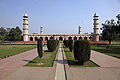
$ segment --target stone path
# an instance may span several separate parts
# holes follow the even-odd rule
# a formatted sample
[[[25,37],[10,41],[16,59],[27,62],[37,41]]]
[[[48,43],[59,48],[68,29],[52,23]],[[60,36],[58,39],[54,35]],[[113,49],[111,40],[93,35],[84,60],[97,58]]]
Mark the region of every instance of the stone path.
[[[91,59],[89,60],[91,60],[97,64],[101,67],[120,67],[120,59],[114,58],[116,57],[109,56],[99,52],[95,51],[92,50],[91,53]]]
[[[18,71],[20,69],[26,64],[33,59],[38,56],[37,49],[32,49],[34,50],[27,51],[17,55],[9,57],[5,59],[0,60],[0,80],[2,80],[7,77],[11,75],[13,74],[11,73]],[[48,48],[44,47],[43,50],[44,48],[44,50]]]
[[[68,80],[120,80],[120,68],[109,68],[111,67],[107,68],[95,67],[88,68],[84,67],[79,68],[81,67],[73,68],[72,66],[71,69],[70,67],[68,71],[67,69],[67,74]]]
[[[58,57],[56,71],[55,80],[66,80],[65,72],[64,68],[65,69],[63,55],[62,48],[62,44],[60,44]]]
[[[115,58],[104,54],[102,53],[97,52],[92,50],[91,53],[91,60],[100,66],[101,67],[90,67],[92,68],[88,67],[70,67],[67,71],[67,76],[68,80],[120,80],[120,59]]]

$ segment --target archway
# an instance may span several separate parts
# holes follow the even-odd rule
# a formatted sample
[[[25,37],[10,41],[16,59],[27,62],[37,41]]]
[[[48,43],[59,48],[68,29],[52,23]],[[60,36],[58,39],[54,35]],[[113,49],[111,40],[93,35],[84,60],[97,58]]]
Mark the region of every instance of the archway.
[[[38,37],[35,37],[35,41],[39,40],[38,39]]]
[[[30,41],[33,41],[33,37],[30,37]]]
[[[49,40],[48,39],[48,37],[45,37],[45,41]]]
[[[41,40],[43,40],[43,37],[40,37]]]
[[[87,37],[84,37],[84,40],[87,40]]]
[[[59,37],[59,41],[63,41],[63,37]]]
[[[75,35],[74,40],[77,40],[77,37]]]
[[[51,35],[50,39],[54,39],[53,35],[52,37]]]
[[[92,37],[89,37],[89,40],[92,41]]]
[[[79,37],[79,40],[82,40],[82,37]]]
[[[72,37],[69,37],[68,40],[72,40]]]

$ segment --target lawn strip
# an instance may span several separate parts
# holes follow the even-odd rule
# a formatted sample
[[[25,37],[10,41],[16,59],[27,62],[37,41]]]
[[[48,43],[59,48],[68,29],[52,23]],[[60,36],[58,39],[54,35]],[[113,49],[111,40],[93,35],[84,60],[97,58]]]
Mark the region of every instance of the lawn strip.
[[[120,59],[120,45],[93,45],[92,44],[91,49],[105,54],[111,56],[115,57]]]
[[[2,58],[14,55],[27,51],[32,49],[36,48],[36,45],[0,45],[0,58]]]
[[[38,65],[39,61],[40,63],[40,58],[38,57],[35,58],[27,64],[24,66],[35,67],[52,67],[54,62],[54,60],[56,56],[59,46],[60,45],[58,45],[55,51],[52,52],[48,51],[48,50],[43,53],[42,62],[43,64],[42,65]]]

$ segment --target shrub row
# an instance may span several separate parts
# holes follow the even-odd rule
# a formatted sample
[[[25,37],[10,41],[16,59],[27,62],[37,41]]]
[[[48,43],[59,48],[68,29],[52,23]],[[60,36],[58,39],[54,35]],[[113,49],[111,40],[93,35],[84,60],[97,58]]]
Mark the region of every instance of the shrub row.
[[[90,56],[91,52],[90,45],[89,41],[85,40],[78,40],[74,42],[74,57],[77,61],[78,59],[79,64],[81,65],[85,64],[83,63],[90,60]]]
[[[58,40],[51,39],[47,41],[47,47],[49,51],[53,52],[56,48],[59,42]]]
[[[68,49],[69,45],[69,40],[64,40],[63,42],[66,48],[67,47]]]
[[[64,40],[63,42],[66,47],[69,47],[69,49],[72,53],[73,47],[74,49],[74,57],[77,61],[78,59],[79,64],[81,65],[85,64],[83,63],[90,60],[90,56],[91,52],[90,45],[89,41],[85,40],[76,40],[74,43],[74,47],[73,45],[73,40]]]
[[[69,49],[72,53],[73,47],[73,40],[64,40],[63,42],[65,46],[65,47],[69,48]]]

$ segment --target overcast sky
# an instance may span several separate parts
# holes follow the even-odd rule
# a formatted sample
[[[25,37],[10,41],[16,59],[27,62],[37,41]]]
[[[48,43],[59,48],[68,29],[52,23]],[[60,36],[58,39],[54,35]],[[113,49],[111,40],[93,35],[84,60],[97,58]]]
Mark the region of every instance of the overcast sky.
[[[116,19],[116,15],[120,13],[120,0],[0,0],[0,27],[14,27],[19,26],[22,30],[23,28],[23,17],[24,13],[27,13],[29,18],[29,33],[40,33],[40,26],[43,25],[43,33],[46,34],[77,34],[78,32],[78,26],[80,25],[82,28],[82,33],[89,33],[93,32],[93,15],[95,12],[98,13],[99,17],[99,27],[103,27],[101,25],[105,20]]]

